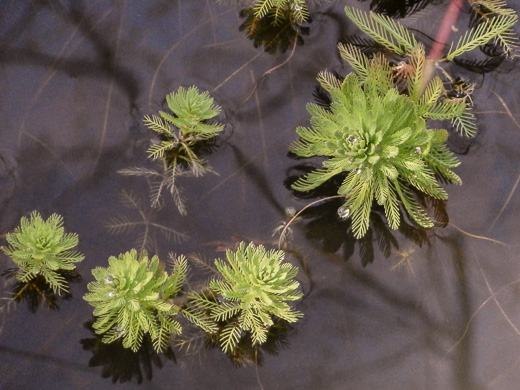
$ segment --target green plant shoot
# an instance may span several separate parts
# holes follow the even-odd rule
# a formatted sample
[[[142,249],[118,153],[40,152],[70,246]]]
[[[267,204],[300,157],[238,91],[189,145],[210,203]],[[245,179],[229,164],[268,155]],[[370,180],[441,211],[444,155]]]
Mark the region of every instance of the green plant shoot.
[[[410,96],[401,94],[394,84],[393,70],[387,60],[380,54],[370,60],[352,45],[340,45],[340,52],[356,71],[341,81],[325,71],[318,76],[319,83],[331,94],[332,102],[329,110],[310,103],[307,108],[311,116],[311,128],[300,127],[296,130],[301,139],[290,148],[296,155],[304,157],[324,156],[329,158],[322,163],[322,167],[301,178],[292,185],[297,191],[310,191],[338,174],[346,174],[337,194],[345,196],[345,203],[341,210],[342,217],[351,217],[354,236],[359,239],[367,232],[373,200],[383,206],[390,227],[396,229],[400,223],[400,203],[404,206],[411,218],[423,227],[433,227],[433,222],[419,205],[409,189],[409,185],[437,199],[447,199],[446,191],[437,183],[436,174],[455,184],[461,184],[461,179],[450,170],[460,164],[445,145],[448,135],[446,130],[432,130],[427,128],[426,119],[450,119],[463,117],[466,109],[466,103],[442,99],[442,81],[434,79],[424,96],[414,92],[420,88],[413,71],[408,78]],[[412,55],[415,72],[420,72],[420,62],[424,60],[424,52],[419,44],[417,53]]]
[[[185,215],[186,211],[183,198],[176,181],[179,176],[193,176],[198,177],[212,170],[198,152],[202,143],[216,137],[223,130],[224,125],[217,123],[207,123],[221,112],[221,108],[214,104],[214,100],[207,91],[200,93],[197,87],[193,86],[187,89],[180,87],[177,92],[173,92],[166,96],[167,105],[173,114],[161,111],[158,115],[144,116],[144,124],[158,135],[159,140],[151,145],[147,151],[150,158],[162,162],[163,169],[159,171],[143,168],[132,168],[118,171],[122,174],[158,178],[152,187],[151,202],[154,207],[159,205],[163,188],[169,189],[181,214]]]
[[[209,288],[217,299],[213,299],[203,294],[191,294],[190,299],[192,305],[200,311],[209,312],[209,316],[215,321],[226,323],[220,334],[219,341],[223,352],[231,352],[238,344],[244,332],[249,332],[254,344],[261,344],[266,341],[269,328],[273,323],[272,316],[291,322],[295,322],[303,316],[300,312],[293,310],[286,302],[300,299],[303,295],[299,290],[299,282],[294,279],[298,272],[298,268],[284,261],[284,252],[280,250],[267,251],[262,245],[256,246],[252,243],[247,246],[242,241],[236,251],[228,250],[226,254],[227,261],[217,259],[214,264],[220,274],[220,278],[210,281]]]
[[[63,270],[75,270],[75,263],[82,261],[85,256],[72,249],[78,245],[78,234],[64,232],[62,215],[52,214],[45,222],[38,211],[32,211],[29,219],[25,217],[21,218],[20,224],[13,232],[6,235],[8,246],[3,248],[3,252],[11,258],[19,267],[20,271],[17,275],[17,279],[25,283],[40,275],[44,277],[55,293],[68,292],[68,284],[65,278],[59,272]]]
[[[187,260],[182,256],[178,257],[173,264],[173,271],[171,275],[166,272],[158,257],[154,255],[150,260],[145,252],[139,253],[134,249],[117,257],[111,256],[108,261],[109,267],[97,267],[91,271],[96,280],[87,285],[89,292],[83,298],[94,307],[93,313],[96,318],[93,327],[96,333],[105,335],[102,340],[105,344],[121,338],[124,347],[137,351],[141,345],[144,334],[148,333],[153,341],[153,345],[156,351],[164,351],[167,347],[171,334],[180,334],[182,330],[181,324],[174,318],[182,309],[168,300],[178,294],[186,277],[187,267]]]

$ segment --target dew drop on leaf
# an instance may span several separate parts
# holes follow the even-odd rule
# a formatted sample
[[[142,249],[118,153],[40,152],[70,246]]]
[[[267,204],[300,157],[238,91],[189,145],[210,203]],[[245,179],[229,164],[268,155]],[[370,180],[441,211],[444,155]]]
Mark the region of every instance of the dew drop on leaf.
[[[362,173],[362,169],[360,168],[358,168],[356,172],[357,175],[358,173],[358,175]]]
[[[115,293],[114,295],[114,291],[113,293],[112,291],[108,293],[107,296],[111,298],[114,297]]]
[[[347,140],[349,143],[353,143],[357,142],[357,137],[353,135],[349,135],[347,138]]]
[[[114,275],[110,274],[108,274],[105,278],[104,280],[106,284],[112,284],[114,280]]]
[[[350,213],[350,209],[344,206],[340,206],[337,211],[337,213],[339,217],[341,220],[345,220],[349,217]]]
[[[415,152],[419,154],[422,154],[422,148],[420,146],[416,146],[415,148]]]

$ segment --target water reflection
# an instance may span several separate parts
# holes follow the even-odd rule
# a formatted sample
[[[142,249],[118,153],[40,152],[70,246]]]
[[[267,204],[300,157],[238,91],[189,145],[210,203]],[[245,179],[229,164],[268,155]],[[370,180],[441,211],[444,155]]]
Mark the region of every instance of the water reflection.
[[[84,327],[90,331],[95,337],[81,340],[83,350],[92,352],[93,355],[89,361],[89,367],[102,367],[101,376],[104,378],[111,378],[113,383],[119,382],[122,383],[129,382],[134,380],[138,383],[142,383],[144,379],[151,381],[153,377],[153,371],[154,367],[160,370],[163,366],[163,360],[175,362],[175,356],[170,347],[164,353],[159,354],[154,351],[153,345],[149,337],[145,336],[142,344],[138,352],[133,352],[129,349],[124,347],[121,341],[117,341],[107,344],[101,341],[103,336],[97,335],[92,327],[93,320],[84,323]]]
[[[393,18],[403,18],[419,11],[423,9],[433,1],[431,0],[371,0],[370,7],[372,11],[386,15]],[[367,0],[358,0],[364,2]]]
[[[253,345],[251,336],[249,333],[241,339],[237,346],[233,351],[226,353],[227,358],[237,367],[253,364],[262,366],[264,359],[264,354],[275,356],[278,355],[281,349],[286,349],[290,347],[288,340],[288,334],[293,328],[290,324],[277,318],[273,318],[274,323],[269,329],[266,341],[260,345]],[[206,343],[206,347],[213,349],[220,349],[219,342],[219,333],[212,335],[207,335]],[[227,323],[227,322],[218,324],[221,331]]]
[[[309,35],[310,28],[302,24],[294,18],[293,11],[289,8],[281,10],[276,16],[270,13],[261,18],[257,17],[253,8],[247,8],[240,11],[240,17],[246,19],[239,28],[239,30],[246,33],[247,37],[253,41],[256,48],[263,47],[266,52],[273,54],[279,49],[282,54],[289,49],[293,49],[298,45],[300,46],[304,44],[303,36]]]
[[[26,302],[29,309],[32,313],[36,312],[41,304],[45,303],[48,308],[52,310],[59,310],[59,302],[63,300],[71,300],[73,296],[70,291],[60,295],[56,294],[45,278],[40,274],[25,283],[16,279],[19,272],[19,268],[9,268],[0,275],[9,280],[16,280],[12,289],[12,300],[16,302]],[[65,279],[65,282],[70,286],[71,283],[78,283],[82,281],[81,275],[77,272],[73,270],[57,270],[57,274]]]
[[[357,245],[363,267],[373,262],[375,257],[374,248],[374,241],[385,258],[395,253],[399,254],[399,243],[403,237],[419,247],[425,244],[430,245],[430,239],[431,231],[409,222],[401,211],[401,223],[397,231],[389,228],[386,222],[383,206],[374,206],[370,215],[370,223],[369,228],[365,236],[356,240],[351,229],[351,220],[338,214],[345,200],[337,197],[313,206],[303,212],[301,218],[307,221],[305,227],[305,237],[320,242],[321,249],[329,253],[335,253],[342,249],[343,260],[349,260],[355,253],[355,249]],[[300,193],[291,189],[291,185],[300,177],[311,171],[312,167],[308,165],[299,165],[292,168],[289,175],[284,184],[297,197],[308,199],[322,199],[335,196],[344,176],[338,175],[314,190],[307,193]],[[421,206],[430,211],[437,227],[446,227],[449,221],[444,201],[434,199],[418,191],[411,188]]]

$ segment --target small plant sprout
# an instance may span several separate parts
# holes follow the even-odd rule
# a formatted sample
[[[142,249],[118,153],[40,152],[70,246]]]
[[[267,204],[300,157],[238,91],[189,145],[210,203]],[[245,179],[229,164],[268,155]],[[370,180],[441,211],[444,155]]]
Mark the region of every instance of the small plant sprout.
[[[273,325],[272,315],[288,322],[295,322],[304,315],[300,312],[293,310],[286,302],[300,299],[303,295],[299,290],[299,282],[294,279],[298,272],[298,268],[284,261],[284,252],[280,250],[273,250],[267,251],[262,245],[256,246],[251,243],[247,245],[242,241],[236,251],[226,250],[227,261],[217,259],[214,264],[220,274],[219,278],[211,281],[209,285],[213,297],[205,294],[190,294],[190,304],[196,309],[208,313],[213,320],[225,324],[219,335],[219,342],[223,351],[227,353],[232,352],[238,344],[245,332],[249,332],[254,346],[266,342],[269,327]]]
[[[102,342],[109,343],[121,338],[124,347],[137,351],[141,346],[144,334],[148,333],[153,341],[153,345],[156,351],[163,351],[168,347],[170,336],[174,334],[180,334],[182,330],[180,322],[172,318],[183,311],[182,307],[175,305],[170,299],[176,296],[180,291],[185,280],[187,271],[187,262],[184,256],[177,257],[173,262],[173,271],[171,275],[166,272],[158,257],[154,255],[150,260],[145,252],[139,253],[134,249],[117,257],[111,256],[108,261],[110,265],[106,268],[100,267],[95,268],[92,273],[96,280],[87,285],[89,292],[83,298],[94,307],[93,313],[96,318],[93,327],[97,334],[104,335]],[[188,313],[186,317],[200,326],[206,324],[203,319],[199,321],[194,313]],[[204,328],[208,331],[215,331],[210,325]]]
[[[205,141],[209,141],[216,137],[223,130],[224,125],[217,123],[208,123],[207,121],[220,114],[221,108],[214,104],[214,99],[210,97],[209,92],[199,92],[196,86],[186,89],[180,86],[177,92],[173,92],[166,96],[167,105],[173,114],[160,111],[158,115],[144,116],[144,123],[147,127],[157,133],[159,140],[149,147],[148,152],[149,157],[162,163],[162,171],[143,168],[132,168],[119,171],[121,174],[157,178],[152,186],[151,202],[154,207],[159,204],[162,192],[165,187],[169,189],[181,214],[185,215],[186,211],[180,189],[177,185],[176,180],[179,176],[193,176],[198,177],[212,170],[204,159],[199,155]]]
[[[11,233],[6,234],[8,246],[1,249],[20,267],[16,277],[20,282],[25,283],[40,275],[42,276],[55,293],[68,292],[68,283],[60,272],[75,269],[75,263],[82,261],[85,257],[80,253],[72,249],[78,245],[78,234],[64,232],[62,215],[52,214],[45,222],[38,211],[34,211],[30,214],[30,218],[22,217],[19,226]]]

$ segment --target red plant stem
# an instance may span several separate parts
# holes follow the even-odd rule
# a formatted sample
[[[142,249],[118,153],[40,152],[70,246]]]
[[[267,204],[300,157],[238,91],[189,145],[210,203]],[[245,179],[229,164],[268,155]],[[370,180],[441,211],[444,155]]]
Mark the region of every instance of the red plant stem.
[[[438,30],[433,44],[427,57],[430,61],[436,61],[440,59],[443,53],[444,48],[454,25],[456,22],[464,1],[465,0],[451,0],[450,4],[445,12],[440,26]]]

